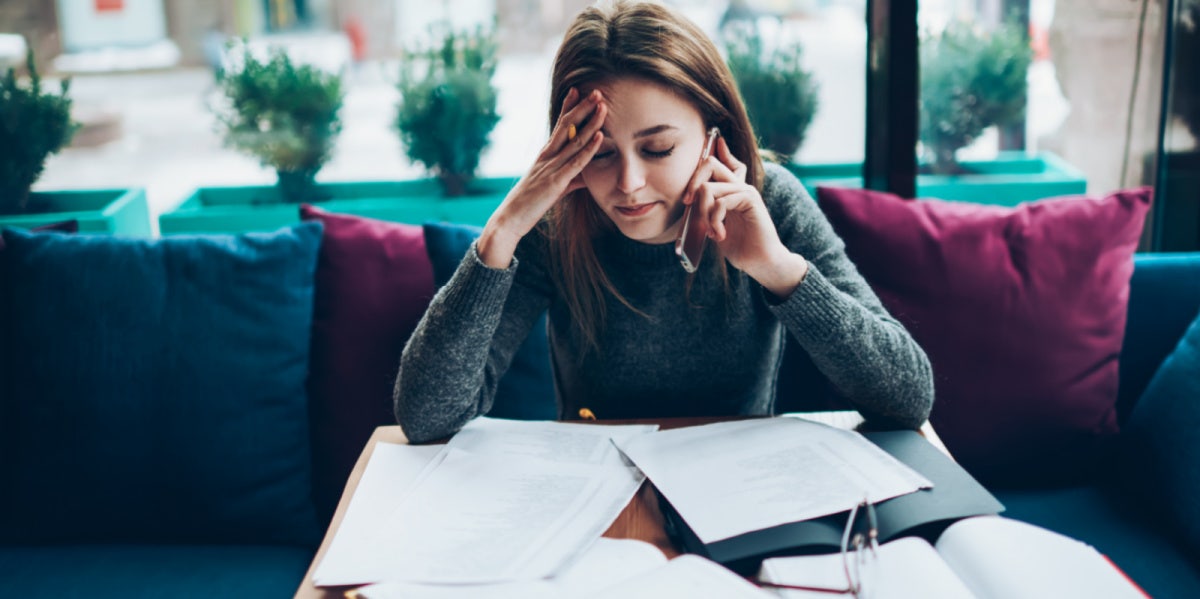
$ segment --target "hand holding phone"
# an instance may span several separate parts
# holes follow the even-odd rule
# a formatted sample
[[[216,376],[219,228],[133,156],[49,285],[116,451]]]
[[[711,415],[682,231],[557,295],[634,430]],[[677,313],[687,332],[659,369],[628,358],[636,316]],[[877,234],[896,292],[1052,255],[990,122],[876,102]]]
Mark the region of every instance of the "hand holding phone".
[[[680,234],[675,243],[675,251],[683,267],[687,272],[692,273],[696,271],[702,258],[708,231],[708,226],[700,214],[696,212],[699,201],[694,201],[686,207],[683,218],[683,224]],[[711,155],[716,139],[720,133],[718,127],[711,127],[708,132],[706,141],[697,168],[705,162]]]

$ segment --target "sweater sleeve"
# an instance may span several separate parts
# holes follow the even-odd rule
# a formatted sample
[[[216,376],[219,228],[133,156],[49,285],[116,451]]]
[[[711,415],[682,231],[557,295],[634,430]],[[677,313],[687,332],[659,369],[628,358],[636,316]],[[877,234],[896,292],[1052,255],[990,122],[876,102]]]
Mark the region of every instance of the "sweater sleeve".
[[[769,301],[770,308],[830,382],[867,420],[884,425],[917,428],[930,416],[934,394],[932,370],[926,354],[901,324],[891,316],[846,254],[843,242],[799,181],[782,167],[770,166],[763,193],[782,241],[793,251],[809,261],[809,271],[802,282],[791,295],[781,301]]]
[[[515,353],[547,306],[549,299],[544,290],[525,281],[531,277],[517,277],[522,258],[515,257],[508,269],[494,269],[483,264],[473,243],[450,281],[437,292],[403,351],[394,389],[394,410],[396,418],[410,442],[424,442],[454,434],[474,418],[490,410],[498,383],[510,364]],[[532,264],[525,270],[537,270]]]

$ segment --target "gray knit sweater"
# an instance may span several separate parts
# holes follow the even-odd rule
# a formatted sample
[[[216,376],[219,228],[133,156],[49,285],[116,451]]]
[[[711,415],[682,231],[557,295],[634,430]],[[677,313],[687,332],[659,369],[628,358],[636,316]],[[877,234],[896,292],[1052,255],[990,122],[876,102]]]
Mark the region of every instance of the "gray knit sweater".
[[[600,351],[588,351],[550,277],[547,242],[536,230],[522,240],[509,269],[491,269],[482,263],[473,245],[448,284],[438,292],[403,353],[395,388],[395,414],[409,440],[419,442],[447,436],[490,409],[496,386],[516,351],[542,313],[548,310],[550,343],[560,415],[573,419],[584,406],[603,419],[714,415],[771,415],[785,338],[789,332],[808,353],[819,370],[866,418],[885,424],[916,428],[928,417],[933,402],[933,381],[928,358],[907,332],[887,311],[844,253],[844,245],[797,179],[781,166],[767,165],[763,197],[783,243],[809,261],[809,272],[798,288],[787,298],[777,299],[746,275],[730,267],[730,288],[726,291],[709,253],[688,292],[686,272],[680,267],[671,244],[647,245],[612,231],[596,240],[596,255],[612,283],[628,301],[646,315],[637,314],[609,295],[603,329],[599,333]]]

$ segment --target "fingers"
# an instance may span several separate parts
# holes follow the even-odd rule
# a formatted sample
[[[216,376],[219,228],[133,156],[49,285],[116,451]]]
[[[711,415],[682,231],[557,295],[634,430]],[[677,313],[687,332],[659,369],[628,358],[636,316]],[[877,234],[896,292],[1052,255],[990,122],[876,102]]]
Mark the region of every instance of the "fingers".
[[[749,192],[743,190],[714,198],[709,207],[708,218],[710,237],[719,242],[725,241],[727,234],[725,223],[727,215],[731,212],[740,212],[753,209],[754,199]]]
[[[582,99],[578,97],[579,93],[577,88],[572,88],[563,104],[563,108],[551,137],[550,146],[554,152],[562,151],[567,145],[573,142],[581,147],[586,146],[591,134],[602,127],[603,119],[601,114],[597,112],[604,108],[603,97],[599,90],[594,90]],[[572,129],[575,134],[571,135]]]
[[[715,153],[721,164],[725,166],[732,181],[745,182],[747,173],[747,168],[745,164],[741,162],[733,155],[726,142],[724,137],[720,137],[717,142],[717,150]]]
[[[580,175],[583,169],[590,161],[599,148],[604,136],[598,131],[591,131],[590,137],[578,136],[575,141],[583,142],[583,146],[579,150],[565,158],[565,162],[557,170],[571,177],[567,191],[582,187],[582,179]]]

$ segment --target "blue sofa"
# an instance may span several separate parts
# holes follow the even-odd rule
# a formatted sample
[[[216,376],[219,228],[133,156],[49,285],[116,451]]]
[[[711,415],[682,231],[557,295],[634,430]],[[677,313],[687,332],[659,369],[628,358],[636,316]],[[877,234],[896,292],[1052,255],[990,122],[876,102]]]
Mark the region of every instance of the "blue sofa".
[[[1200,444],[1200,430],[1186,431],[1181,428],[1195,425],[1194,419],[1173,420],[1157,431],[1128,430],[1129,418],[1151,379],[1200,312],[1200,253],[1180,254],[1136,254],[1125,337],[1120,358],[1120,385],[1117,414],[1124,430],[1113,457],[1087,481],[1062,486],[1031,489],[992,489],[1006,507],[1004,515],[1055,530],[1093,545],[1113,561],[1152,597],[1200,597],[1200,553],[1195,539],[1185,539],[1187,528],[1176,522],[1165,507],[1164,496],[1172,491],[1138,480],[1138,471],[1150,464],[1175,460],[1177,456],[1158,455],[1146,449],[1144,434],[1172,434],[1177,438],[1185,435]],[[1200,519],[1200,496],[1191,499],[1192,520]],[[1194,477],[1200,476],[1200,464],[1181,464]],[[1200,403],[1200,395],[1179,399]],[[1186,483],[1196,489],[1195,479]]]
[[[244,508],[227,529],[179,526],[179,535],[152,529],[163,517],[143,496],[164,492],[158,479],[144,486],[119,488],[115,495],[128,501],[105,507],[120,512],[132,506],[146,511],[147,529],[130,536],[120,529],[97,527],[87,539],[66,534],[17,539],[0,532],[0,597],[107,597],[216,597],[227,596],[284,597],[294,594],[313,556],[320,537],[310,534],[311,514],[291,505],[292,530],[277,512],[282,500],[270,496],[246,503],[236,489],[225,490],[227,506]],[[1146,504],[1154,489],[1126,489],[1116,466],[1086,484],[1032,489],[993,489],[1011,517],[1032,522],[1086,541],[1108,555],[1153,597],[1200,596],[1200,561],[1180,543],[1172,525]],[[1126,338],[1121,359],[1121,415],[1126,417],[1155,371],[1200,309],[1200,254],[1167,256],[1137,255]],[[310,228],[287,232],[306,246],[284,258],[268,250],[264,239],[234,249],[235,272],[261,267],[260,277],[274,269],[292,269],[289,281],[301,288],[289,301],[304,307],[304,276],[311,278],[316,263]],[[277,464],[254,456],[258,448],[246,442],[243,463],[201,453],[186,456],[199,471],[218,478],[223,469],[271,470]],[[265,293],[226,304],[235,312],[220,318],[238,318],[237,311],[253,313],[249,326],[273,312],[279,299]],[[23,440],[38,435],[52,439],[63,432],[41,413],[37,430],[21,432]],[[110,445],[123,448],[122,460],[138,460],[137,451],[154,451],[155,444],[130,444],[114,438]],[[274,416],[271,421],[250,423],[264,431],[280,426],[303,432],[312,422],[285,422]],[[73,484],[105,484],[105,473],[84,472],[84,480],[47,481],[69,490]],[[178,245],[213,243],[228,250],[229,239],[197,237],[177,240]],[[215,318],[204,304],[194,302],[183,320]],[[793,382],[780,384],[780,407],[796,407],[789,396],[797,391]],[[1,460],[38,461],[41,455],[11,457],[12,446],[2,446]],[[276,521],[276,530],[246,531],[247,522]],[[0,391],[12,390],[11,380],[23,380],[9,368],[0,381]],[[5,479],[4,495],[20,495],[25,491]],[[13,283],[10,273],[0,269],[0,290]],[[11,315],[33,307],[0,304]],[[0,396],[1,415],[13,416],[4,396]],[[292,458],[311,460],[302,444]],[[21,364],[13,354],[0,356],[5,364]],[[61,343],[87,343],[87,338],[67,337]],[[206,438],[200,442],[219,445],[227,438]],[[217,344],[203,349],[209,352],[231,351]],[[124,413],[116,418],[138,420],[139,413]],[[102,254],[105,241],[88,241]],[[113,516],[128,525],[129,512]],[[16,351],[11,344],[0,343],[8,353]],[[229,513],[212,517],[227,523]],[[310,489],[315,496],[332,490]],[[121,389],[110,393],[119,402]],[[200,261],[182,270],[197,269]],[[104,519],[93,512],[89,520]]]

